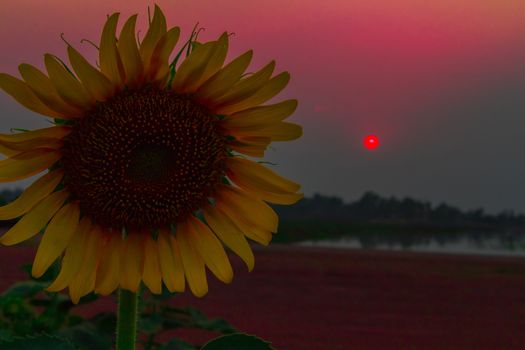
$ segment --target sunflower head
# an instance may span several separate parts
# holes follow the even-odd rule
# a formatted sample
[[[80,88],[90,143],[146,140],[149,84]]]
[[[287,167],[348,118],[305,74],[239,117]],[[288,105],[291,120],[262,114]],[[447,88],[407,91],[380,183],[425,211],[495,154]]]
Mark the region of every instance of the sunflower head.
[[[275,62],[270,63],[253,73],[245,73],[252,59],[252,52],[248,51],[225,64],[229,37],[227,33],[210,42],[197,42],[195,32],[175,50],[180,34],[179,27],[168,28],[162,11],[157,5],[147,33],[140,43],[136,40],[136,15],[129,18],[117,34],[118,13],[111,15],[103,28],[99,48],[100,68],[93,66],[70,44],[67,48],[69,65],[49,53],[45,55],[45,73],[27,63],[19,66],[22,79],[0,73],[0,87],[25,107],[54,120],[53,127],[13,134],[0,134],[0,150],[7,158],[0,161],[0,181],[7,182],[26,178],[44,172],[18,199],[0,209],[0,220],[22,217],[0,240],[3,245],[17,244],[44,230],[31,272],[40,277],[56,259],[61,259],[61,272],[47,290],[57,291],[68,287],[73,302],[92,291],[106,295],[118,288],[136,291],[141,281],[154,293],[160,293],[163,283],[169,291],[184,291],[186,283],[195,295],[201,296],[207,293],[206,266],[218,278],[228,284],[234,276],[224,246],[241,257],[251,271],[255,259],[246,238],[267,246],[277,229],[278,217],[266,203],[292,204],[302,198],[298,185],[252,159],[262,157],[271,141],[287,141],[301,137],[301,126],[283,121],[298,107],[294,99],[272,104],[263,104],[280,92],[290,80],[287,71],[274,76]],[[178,51],[173,62],[169,58]]]

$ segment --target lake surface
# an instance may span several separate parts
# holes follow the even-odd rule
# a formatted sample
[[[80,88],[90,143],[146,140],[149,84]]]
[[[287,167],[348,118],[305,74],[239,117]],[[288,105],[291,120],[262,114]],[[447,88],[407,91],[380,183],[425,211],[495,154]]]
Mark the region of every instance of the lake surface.
[[[394,237],[389,237],[385,240],[385,235],[372,235],[368,237],[345,236],[336,239],[312,241],[303,241],[295,244],[302,246],[311,246],[326,247],[344,249],[370,249],[400,251],[429,252],[436,253],[467,254],[486,255],[509,256],[520,256],[525,257],[525,236],[517,236],[509,237],[505,235],[499,236],[491,235],[487,236],[479,235],[458,235],[454,237],[419,237],[411,239],[397,239]]]

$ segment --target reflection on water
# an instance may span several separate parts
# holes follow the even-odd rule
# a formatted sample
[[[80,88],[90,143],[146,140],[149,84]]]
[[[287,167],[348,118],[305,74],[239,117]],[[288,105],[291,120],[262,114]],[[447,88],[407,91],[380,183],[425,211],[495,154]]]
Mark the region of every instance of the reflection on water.
[[[369,249],[403,251],[450,253],[459,254],[499,255],[516,256],[521,256],[525,257],[525,236],[521,235],[517,236],[499,235],[475,234],[470,233],[466,234],[457,234],[453,236],[448,235],[444,236],[427,236],[429,235],[415,236],[410,238],[379,234],[375,235],[344,236],[337,239],[312,241],[303,241],[296,244],[303,246],[314,246],[336,248]]]

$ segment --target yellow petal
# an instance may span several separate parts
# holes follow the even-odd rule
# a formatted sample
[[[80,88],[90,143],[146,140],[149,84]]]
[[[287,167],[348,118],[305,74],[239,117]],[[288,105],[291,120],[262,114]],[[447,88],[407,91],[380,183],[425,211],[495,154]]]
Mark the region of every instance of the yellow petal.
[[[234,136],[242,138],[247,137],[266,137],[271,138],[272,141],[288,141],[297,139],[302,136],[302,127],[296,124],[283,122],[279,122],[272,124],[257,126],[242,128],[229,128],[227,133]]]
[[[4,135],[0,134],[0,152],[9,157],[28,151],[34,150],[38,148],[44,148],[49,149],[56,150],[60,149],[63,145],[62,140],[58,138],[44,137],[28,138],[30,139],[19,141],[6,141],[3,139],[9,139],[9,136],[15,136],[21,134]]]
[[[100,258],[95,284],[95,292],[102,295],[109,295],[118,288],[120,281],[120,264],[124,245],[120,234],[113,232],[109,232],[108,235],[110,235],[109,241],[105,246]]]
[[[145,238],[144,255],[144,269],[142,277],[144,283],[152,293],[157,294],[161,294],[162,290],[162,282],[158,250],[157,242],[149,235]]]
[[[171,239],[173,236],[165,229],[161,229],[158,238],[158,247],[159,261],[163,280],[167,288],[171,292],[183,292],[185,288],[185,283],[184,272],[177,242],[174,240],[172,245]]]
[[[0,141],[7,142],[21,142],[28,141],[33,139],[42,138],[50,138],[61,139],[67,135],[71,132],[71,127],[65,126],[56,126],[24,132],[11,134],[0,134]]]
[[[196,95],[199,100],[213,104],[217,99],[225,94],[240,80],[241,76],[250,64],[254,52],[250,50],[235,59],[202,84],[202,86],[197,90]]]
[[[229,174],[229,176],[235,183],[244,190],[251,195],[255,197],[271,203],[285,205],[289,205],[294,204],[304,197],[302,193],[293,193],[282,191],[275,191],[271,192],[257,187],[252,186],[245,182]]]
[[[84,274],[80,275],[83,271],[80,272],[78,276],[74,279],[69,287],[70,296],[71,300],[74,304],[78,304],[79,300],[83,297],[94,291],[94,287],[96,278],[96,267],[91,269]],[[94,253],[98,255],[98,251]],[[103,249],[102,247],[98,249]]]
[[[142,277],[144,264],[144,234],[133,232],[126,237],[124,252],[121,262],[121,279],[120,283],[121,287],[135,293],[139,286]]]
[[[204,262],[198,251],[197,247],[192,244],[191,240],[188,236],[192,234],[190,225],[186,223],[179,223],[177,226],[177,236],[176,240],[179,245],[182,260],[186,278],[191,291],[196,297],[201,297],[208,293],[208,286],[207,282]]]
[[[208,64],[214,52],[216,46],[216,42],[207,42],[195,48],[187,58],[180,65],[177,70],[172,83],[173,90],[179,93],[190,93],[196,91],[204,81],[202,78]]]
[[[226,245],[242,259],[246,264],[249,271],[252,271],[254,267],[254,256],[252,251],[242,232],[241,232],[229,218],[211,206],[208,205],[204,207],[204,214],[207,222],[213,231],[222,241]]]
[[[173,50],[179,38],[180,34],[180,30],[178,27],[174,27],[164,34],[157,44],[149,62],[147,75],[149,79],[156,80],[163,80],[170,70],[169,65],[169,57]]]
[[[215,45],[214,50],[211,55],[209,60],[198,84],[200,86],[219,71],[223,65],[227,54],[229,45],[228,41],[229,35],[225,32],[220,36]]]
[[[214,111],[218,114],[232,114],[239,111],[259,105],[271,99],[285,88],[289,81],[290,77],[288,72],[284,72],[271,79],[256,92],[248,97],[247,95],[242,101],[231,103],[227,103],[219,107]]]
[[[71,238],[77,229],[79,219],[80,211],[77,201],[67,204],[58,211],[51,220],[46,229],[38,248],[32,269],[32,275],[37,278],[42,276],[49,267],[63,252],[69,243]]]
[[[225,283],[231,283],[233,276],[233,271],[231,265],[222,245],[207,225],[202,222],[198,219],[192,216],[190,216],[188,220],[193,229],[187,237],[191,242],[193,246],[197,248],[206,265],[214,274],[217,278]]]
[[[263,129],[264,135],[267,135],[271,137],[273,141],[289,141],[294,140],[300,138],[303,134],[303,130],[301,126],[293,123],[287,123],[283,122],[283,123],[274,124]]]
[[[251,96],[263,87],[269,80],[275,68],[275,61],[271,61],[271,62],[255,73],[239,81],[232,87],[228,93],[216,100],[217,109],[220,109],[224,105],[232,105],[240,102]]]
[[[11,150],[16,154],[22,153],[22,152],[34,150],[38,148],[44,148],[56,150],[60,149],[63,145],[63,141],[59,139],[49,138],[36,138],[30,140],[18,142],[7,142],[0,140],[0,145],[6,148]]]
[[[263,126],[281,121],[293,114],[297,107],[297,100],[287,100],[276,104],[264,106],[260,106],[241,111],[231,115],[227,116],[228,117],[221,122],[221,126],[226,129],[231,128],[242,128]]]
[[[249,183],[253,187],[260,187],[265,190],[272,192],[273,191],[279,191],[296,192],[300,189],[300,185],[285,178],[280,176],[272,170],[258,163],[245,159],[237,157],[231,157],[227,159],[227,166],[235,175],[243,180],[243,182]]]
[[[105,24],[102,32],[99,53],[99,59],[101,71],[110,80],[119,87],[122,86],[125,79],[123,65],[117,48],[116,33],[116,29],[119,17],[119,13],[115,13],[109,17]]]
[[[97,264],[100,258],[100,254],[103,250],[105,245],[101,245],[98,250],[95,254],[94,258],[96,259],[95,262],[95,267],[87,272],[85,274],[85,280],[83,284],[83,286],[80,290],[80,297],[82,297],[90,293],[94,292],[95,285],[96,279],[97,268]],[[82,273],[83,271],[79,272]]]
[[[62,190],[51,194],[32,209],[23,217],[10,229],[0,238],[0,243],[4,245],[14,245],[30,238],[37,234],[49,221],[61,207],[69,195],[68,191]]]
[[[68,286],[81,268],[83,261],[83,252],[86,246],[87,235],[91,229],[91,222],[85,215],[81,220],[72,238],[70,243],[67,247],[64,256],[62,260],[60,273],[50,286],[45,290],[52,292],[60,291]]]
[[[261,148],[260,146],[248,145],[236,144],[231,146],[231,149],[239,153],[253,157],[257,157],[261,158],[264,157],[265,152],[266,148]]]
[[[34,207],[38,203],[52,193],[63,178],[63,171],[60,169],[51,172],[41,177],[32,184],[16,199],[12,202],[4,206],[0,207],[0,220],[14,219],[26,213]]]
[[[80,80],[93,99],[100,101],[104,101],[113,95],[115,88],[109,79],[97,69],[94,67],[76,50],[69,45],[68,50],[69,59],[72,66]]]
[[[236,139],[238,142],[243,144],[250,145],[258,146],[262,147],[266,147],[271,143],[271,139],[268,137],[260,137],[254,136],[252,137],[240,137]]]
[[[7,157],[11,157],[19,153],[20,153],[20,151],[14,150],[5,146],[4,145],[0,143],[0,153],[6,156]]]
[[[236,211],[231,207],[224,203],[219,200],[216,204],[215,209],[230,219],[235,225],[245,236],[258,243],[267,246],[270,242],[272,238],[272,234],[271,232],[251,223],[244,217],[240,213]]]
[[[140,54],[145,65],[149,64],[152,55],[158,42],[167,31],[167,26],[165,17],[161,10],[159,6],[155,5],[154,15],[148,31],[145,36],[140,46]]]
[[[122,62],[126,78],[126,84],[134,87],[136,83],[141,80],[143,72],[143,64],[140,55],[135,37],[135,27],[137,16],[136,14],[127,20],[122,29],[118,44],[118,48]]]
[[[22,105],[32,111],[43,115],[55,118],[62,118],[63,114],[51,109],[42,102],[29,87],[26,83],[14,77],[4,73],[0,73],[0,88],[2,89]]]
[[[246,137],[244,138],[237,138],[233,141],[228,142],[228,146],[233,150],[240,153],[250,156],[255,157],[263,157],[266,150],[268,146],[271,142],[271,138],[267,137]]]
[[[48,168],[61,158],[60,153],[47,149],[38,149],[18,154],[10,158],[4,160],[0,160],[0,182],[9,182],[26,178],[41,172]]]
[[[217,199],[223,203],[225,209],[227,207],[241,215],[246,221],[271,232],[277,232],[278,222],[278,218],[273,209],[264,202],[248,195],[243,191],[232,186],[221,186],[221,187],[217,194]]]
[[[59,96],[49,77],[35,67],[28,64],[20,64],[19,70],[23,78],[29,87],[41,101],[51,109],[59,113],[60,113],[62,119],[73,119],[82,115],[82,110],[68,104]]]
[[[70,298],[74,304],[78,303],[80,298],[94,290],[96,276],[96,272],[101,253],[104,249],[106,242],[105,238],[100,227],[94,226],[87,234],[85,245],[82,255],[82,264],[77,274],[73,279],[69,287]]]
[[[67,103],[84,111],[89,109],[93,106],[94,101],[82,85],[56,58],[49,54],[46,54],[44,58],[45,62],[45,65],[52,83],[60,97]]]

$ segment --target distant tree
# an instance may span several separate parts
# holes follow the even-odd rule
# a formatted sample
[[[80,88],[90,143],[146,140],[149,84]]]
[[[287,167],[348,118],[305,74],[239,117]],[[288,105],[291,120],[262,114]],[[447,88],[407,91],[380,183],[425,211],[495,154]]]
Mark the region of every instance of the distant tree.
[[[326,196],[316,193],[313,197],[305,198],[292,206],[274,206],[282,218],[293,220],[315,219],[319,220],[354,221],[364,222],[381,220],[382,221],[422,223],[445,225],[480,225],[503,226],[516,226],[525,227],[525,215],[517,214],[512,211],[505,211],[496,215],[487,214],[480,208],[463,212],[459,208],[443,203],[433,207],[430,202],[417,200],[409,197],[399,199],[395,197],[385,198],[372,191],[367,191],[357,200],[346,204],[341,198],[334,196]]]

